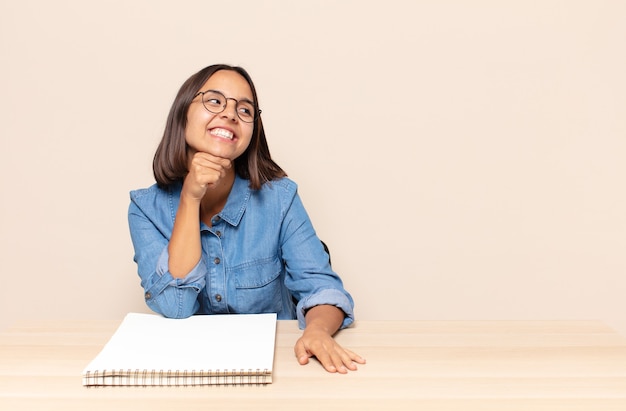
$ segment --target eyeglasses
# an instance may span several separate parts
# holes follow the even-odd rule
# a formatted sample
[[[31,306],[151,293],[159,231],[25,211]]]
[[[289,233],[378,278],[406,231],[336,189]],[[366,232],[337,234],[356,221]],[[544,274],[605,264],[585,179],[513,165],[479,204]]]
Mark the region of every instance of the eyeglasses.
[[[198,92],[194,97],[201,95],[203,104],[207,111],[216,114],[223,112],[226,109],[228,100],[233,100],[236,104],[236,113],[240,120],[247,123],[251,123],[255,121],[261,113],[261,110],[252,102],[246,99],[244,100],[237,100],[233,98],[228,98],[221,92],[214,90],[207,90],[209,91]]]

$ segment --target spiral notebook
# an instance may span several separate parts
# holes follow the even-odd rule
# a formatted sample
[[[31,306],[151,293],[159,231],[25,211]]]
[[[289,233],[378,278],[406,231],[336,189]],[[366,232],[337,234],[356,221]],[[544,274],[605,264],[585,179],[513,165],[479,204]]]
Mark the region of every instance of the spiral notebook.
[[[266,384],[271,383],[276,329],[276,314],[197,315],[184,319],[171,319],[152,314],[129,313],[99,354],[87,365],[82,374],[84,386],[177,386]]]

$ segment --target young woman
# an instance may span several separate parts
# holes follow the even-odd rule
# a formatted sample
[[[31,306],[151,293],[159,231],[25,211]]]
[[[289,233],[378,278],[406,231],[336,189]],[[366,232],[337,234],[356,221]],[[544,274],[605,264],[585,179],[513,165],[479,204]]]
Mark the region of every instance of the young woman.
[[[197,314],[276,312],[279,319],[297,319],[304,330],[294,349],[299,364],[306,364],[314,355],[327,371],[343,373],[357,368],[356,363],[365,363],[363,358],[336,343],[333,337],[336,331],[353,323],[353,300],[330,265],[329,257],[317,236],[297,192],[297,186],[271,158],[264,131],[256,91],[250,76],[243,68],[224,65],[212,65],[191,76],[182,86],[171,108],[163,136],[154,158],[153,167],[156,184],[148,188],[132,191],[129,212],[129,222],[138,270],[147,305],[154,311],[170,318],[182,318]]]

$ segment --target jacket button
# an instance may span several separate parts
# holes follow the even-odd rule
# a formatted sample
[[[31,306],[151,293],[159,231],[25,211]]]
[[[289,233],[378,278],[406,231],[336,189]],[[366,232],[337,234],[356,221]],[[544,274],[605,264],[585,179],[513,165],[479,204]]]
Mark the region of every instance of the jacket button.
[[[217,230],[215,234],[216,234],[218,238],[221,238],[222,233],[220,232],[222,231]]]
[[[216,264],[220,264],[220,260],[221,261],[217,256],[214,260],[215,265]]]
[[[148,300],[151,298],[151,294],[150,292],[146,292],[145,295],[145,299]]]
[[[217,302],[221,302],[222,298],[220,294],[217,294],[216,293],[215,298]]]

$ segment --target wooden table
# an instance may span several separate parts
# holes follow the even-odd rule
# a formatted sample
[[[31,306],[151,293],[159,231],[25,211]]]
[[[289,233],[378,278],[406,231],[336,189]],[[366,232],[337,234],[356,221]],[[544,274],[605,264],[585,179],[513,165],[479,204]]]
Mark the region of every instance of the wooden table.
[[[360,321],[354,327],[338,333],[337,340],[367,358],[368,363],[348,375],[328,374],[315,362],[301,367],[295,360],[292,347],[300,334],[295,321],[279,321],[275,359],[274,382],[266,386],[152,387],[120,387],[86,388],[81,385],[81,370],[100,350],[118,325],[118,321],[31,321],[20,323],[0,334],[0,410],[120,410],[302,410],[548,410],[626,410],[626,339],[601,323],[592,321],[483,321],[479,322],[387,321]]]

